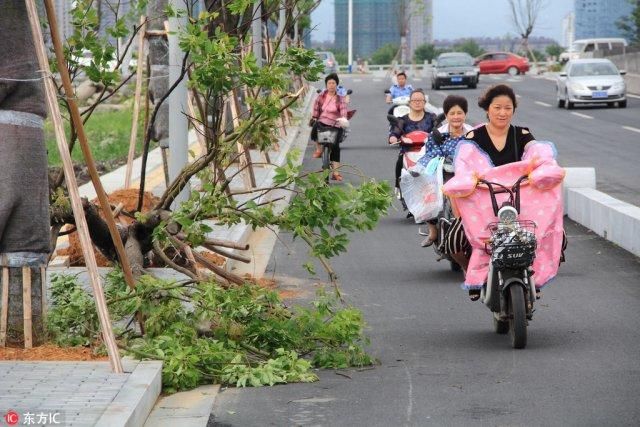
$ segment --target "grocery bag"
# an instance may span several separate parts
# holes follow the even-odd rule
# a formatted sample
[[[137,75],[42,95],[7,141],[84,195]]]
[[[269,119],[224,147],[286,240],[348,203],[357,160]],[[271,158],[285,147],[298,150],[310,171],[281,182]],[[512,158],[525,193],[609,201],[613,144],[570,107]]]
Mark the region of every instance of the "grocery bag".
[[[426,167],[421,169],[418,175],[414,176],[404,168],[401,174],[400,187],[403,198],[408,209],[413,215],[416,223],[420,223],[437,217],[443,206],[443,196],[442,192],[443,178],[442,170],[444,161],[444,157],[436,157],[430,161]]]

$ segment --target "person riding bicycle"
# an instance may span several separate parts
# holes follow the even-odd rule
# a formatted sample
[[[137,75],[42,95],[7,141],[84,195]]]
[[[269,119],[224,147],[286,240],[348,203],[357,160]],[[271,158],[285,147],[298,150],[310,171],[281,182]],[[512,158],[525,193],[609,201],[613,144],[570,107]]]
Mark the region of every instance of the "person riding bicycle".
[[[340,164],[340,146],[338,142],[341,140],[344,131],[341,125],[347,118],[347,104],[344,96],[340,95],[337,91],[339,79],[337,74],[333,73],[326,76],[325,81],[326,90],[321,93],[315,100],[312,116],[310,123],[312,125],[311,138],[316,144],[316,150],[313,154],[314,159],[322,157],[322,147],[318,142],[318,128],[337,128],[337,136],[336,143],[332,145],[330,156],[333,172],[331,175],[332,180],[342,181],[343,177],[338,171]]]
[[[401,128],[398,123],[391,128],[388,140],[389,144],[396,144],[408,133],[419,130],[430,133],[433,130],[436,118],[435,114],[427,112],[424,108],[426,103],[426,96],[421,89],[416,89],[411,92],[409,105],[410,113],[400,118]],[[395,183],[396,193],[400,195],[400,178],[403,166],[403,155],[407,149],[401,145],[395,169]]]
[[[411,172],[419,172],[426,167],[430,160],[437,157],[453,158],[458,142],[465,138],[465,134],[473,129],[471,125],[465,123],[468,106],[467,99],[461,96],[453,95],[448,95],[443,102],[443,112],[446,122],[438,127],[430,135],[426,144],[425,153],[418,161]],[[438,239],[437,223],[437,219],[427,220],[429,230],[429,234],[421,243],[422,247],[430,246]]]

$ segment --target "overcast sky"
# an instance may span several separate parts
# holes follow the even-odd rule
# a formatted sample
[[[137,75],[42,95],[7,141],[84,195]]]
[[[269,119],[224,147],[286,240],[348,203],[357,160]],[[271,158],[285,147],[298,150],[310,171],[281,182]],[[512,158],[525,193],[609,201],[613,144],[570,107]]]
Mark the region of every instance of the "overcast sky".
[[[493,37],[516,33],[511,23],[510,13],[508,0],[433,0],[433,8],[434,18],[433,23],[434,39],[451,39],[482,36]],[[533,34],[535,36],[547,36],[560,42],[562,35],[562,19],[573,10],[574,0],[546,0],[545,5]],[[312,21],[315,28],[312,34],[312,39],[320,41],[334,39],[334,0],[322,0],[321,4],[312,15]]]

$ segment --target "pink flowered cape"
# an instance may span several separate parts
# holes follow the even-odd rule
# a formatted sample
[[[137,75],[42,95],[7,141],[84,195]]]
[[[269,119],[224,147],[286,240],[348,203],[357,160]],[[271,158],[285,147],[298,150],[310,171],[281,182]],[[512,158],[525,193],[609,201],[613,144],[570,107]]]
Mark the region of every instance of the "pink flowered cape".
[[[521,161],[500,166],[494,167],[487,154],[471,141],[465,141],[458,144],[454,162],[455,176],[444,185],[443,190],[452,200],[462,218],[463,227],[472,247],[472,254],[463,287],[468,289],[481,287],[487,280],[490,257],[485,253],[484,246],[490,235],[487,225],[497,220],[493,212],[489,191],[484,185],[476,186],[478,178],[502,184],[510,188],[522,175],[528,175],[530,179],[521,186],[521,210],[519,219],[534,221],[537,225],[536,234],[538,246],[533,267],[536,288],[541,288],[554,278],[557,272],[561,253],[563,234],[563,220],[562,181],[565,173],[555,160],[556,150],[551,142],[534,142],[529,144]],[[498,206],[506,199],[507,194],[497,194]]]

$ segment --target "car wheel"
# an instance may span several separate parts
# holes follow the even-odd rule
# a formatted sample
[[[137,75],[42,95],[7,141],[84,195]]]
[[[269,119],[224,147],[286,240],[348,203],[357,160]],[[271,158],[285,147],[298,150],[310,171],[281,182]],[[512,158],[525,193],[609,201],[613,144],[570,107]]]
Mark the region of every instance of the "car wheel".
[[[437,79],[434,84],[434,88],[435,90],[439,90],[440,88],[440,84]]]
[[[472,83],[468,86],[472,89],[476,89],[477,87],[477,83],[475,82],[473,83]]]
[[[569,110],[574,108],[574,103],[569,100],[569,96],[568,93],[565,93],[565,107],[568,111]]]
[[[435,89],[435,85],[433,81],[431,83],[431,89]]]
[[[519,73],[518,69],[514,66],[512,66],[507,69],[507,73],[511,76],[515,76]]]
[[[557,106],[559,108],[563,108],[565,104],[565,101],[562,97],[561,99],[559,88],[556,87]]]
[[[627,106],[627,100],[623,100],[625,101],[619,101],[618,103],[618,107],[621,108],[626,108]]]

